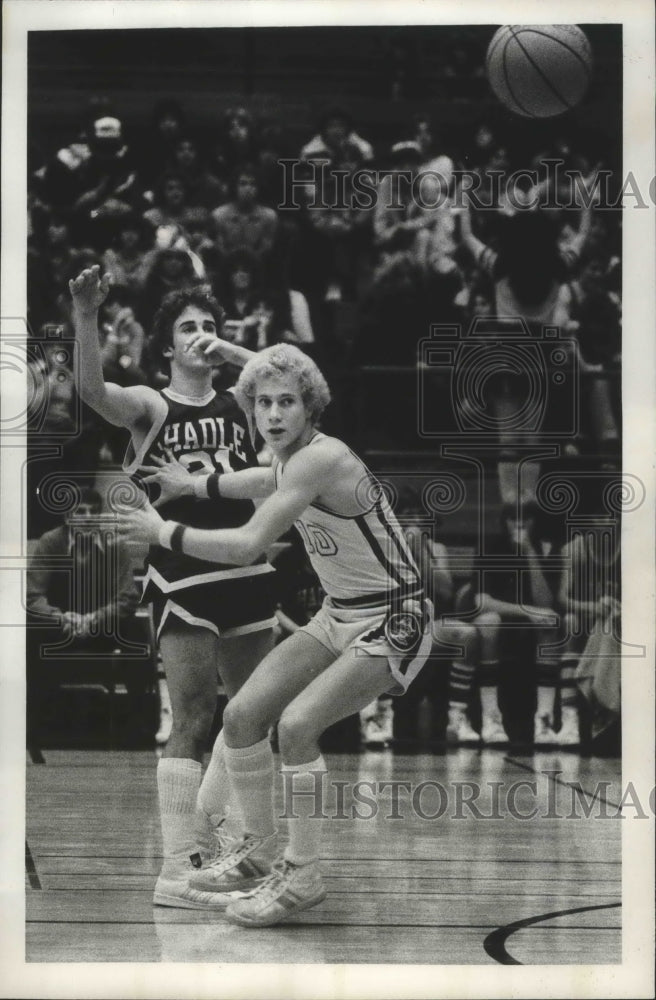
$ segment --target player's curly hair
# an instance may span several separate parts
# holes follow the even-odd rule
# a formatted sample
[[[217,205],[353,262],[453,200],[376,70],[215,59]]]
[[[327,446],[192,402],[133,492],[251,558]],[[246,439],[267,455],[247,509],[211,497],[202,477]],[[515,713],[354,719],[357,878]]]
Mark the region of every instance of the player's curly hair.
[[[222,330],[225,314],[208,285],[199,285],[169,292],[162,300],[159,308],[154,317],[152,330],[148,345],[151,356],[161,361],[164,349],[172,346],[173,338],[173,325],[182,312],[189,306],[195,306],[210,313],[214,317],[219,337]]]
[[[314,361],[296,346],[284,343],[271,346],[260,352],[245,365],[234,388],[234,396],[250,422],[253,426],[256,385],[258,379],[270,377],[282,377],[290,375],[298,380],[302,400],[313,423],[317,423],[331,399],[330,390],[323,375]]]

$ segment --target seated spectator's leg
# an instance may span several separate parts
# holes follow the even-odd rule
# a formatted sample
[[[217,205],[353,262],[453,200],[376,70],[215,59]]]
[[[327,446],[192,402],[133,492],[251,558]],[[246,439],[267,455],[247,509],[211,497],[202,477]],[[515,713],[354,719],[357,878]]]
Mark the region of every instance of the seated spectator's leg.
[[[473,625],[449,620],[441,623],[436,623],[434,631],[435,642],[439,645],[445,644],[462,648],[460,655],[454,650],[454,656],[449,668],[449,695],[448,718],[446,734],[447,741],[455,743],[476,742],[480,740],[479,734],[473,729],[467,716],[478,655],[478,637],[477,630]]]
[[[537,632],[537,643],[538,651],[536,659],[537,675],[537,703],[534,724],[534,742],[538,745],[546,745],[557,743],[557,738],[554,729],[554,713],[556,693],[560,670],[558,655],[547,650],[540,652],[541,647],[555,646],[558,641],[558,633],[556,629],[548,628],[539,628]]]
[[[474,620],[479,636],[479,670],[482,717],[482,740],[486,743],[505,743],[510,742],[504,728],[498,700],[498,686],[499,664],[498,639],[501,616],[495,612],[486,612],[481,614]]]
[[[575,745],[580,742],[579,719],[577,703],[577,694],[576,671],[583,645],[580,634],[580,624],[578,618],[575,614],[568,613],[564,616],[562,626],[565,636],[566,642],[560,662],[560,680],[562,725],[558,734],[560,745]]]

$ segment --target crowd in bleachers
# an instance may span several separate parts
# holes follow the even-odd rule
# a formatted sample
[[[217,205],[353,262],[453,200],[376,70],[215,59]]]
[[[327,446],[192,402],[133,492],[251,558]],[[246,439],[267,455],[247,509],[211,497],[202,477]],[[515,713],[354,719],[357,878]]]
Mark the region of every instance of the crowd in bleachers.
[[[347,109],[328,109],[299,148],[295,148],[283,121],[258,121],[246,106],[228,110],[214,129],[202,128],[176,99],[159,102],[140,133],[126,134],[120,109],[99,98],[90,102],[75,141],[43,156],[29,177],[28,320],[34,334],[57,326],[72,335],[68,280],[95,262],[111,276],[112,287],[101,312],[100,332],[105,379],[124,385],[166,385],[157,355],[148,349],[152,320],[166,292],[195,284],[209,284],[226,312],[224,335],[256,351],[279,341],[293,342],[344,371],[366,365],[414,366],[419,342],[431,323],[455,323],[466,329],[473,320],[521,314],[534,323],[558,325],[570,337],[585,387],[582,435],[568,447],[591,451],[601,463],[615,458],[620,440],[619,411],[613,388],[621,357],[621,236],[619,213],[594,212],[594,204],[530,211],[519,204],[536,192],[525,187],[509,200],[501,182],[519,168],[531,168],[545,185],[546,161],[556,156],[590,183],[600,164],[592,149],[576,148],[565,135],[549,148],[518,151],[490,125],[481,122],[464,141],[445,146],[430,115],[419,108],[390,145],[372,142],[366,122],[353,121]],[[126,437],[82,409],[84,432],[67,446],[68,470],[120,463]],[[49,417],[54,427],[63,425],[77,403],[70,368],[51,352],[39,361],[52,385]],[[494,666],[500,657],[495,630],[507,614],[496,600],[478,609],[491,615],[476,654],[486,667],[485,696],[497,721]],[[491,407],[500,427],[513,403],[513,376],[500,372],[491,389]],[[452,680],[454,740],[463,736],[463,678]],[[457,175],[463,169],[478,178],[478,198],[493,206],[485,211],[463,193]],[[353,318],[347,339],[336,338],[336,322],[345,307]],[[36,536],[48,527],[35,503],[29,531]],[[499,445],[508,458],[517,442],[500,436]],[[537,545],[526,538],[521,547],[528,562]],[[541,713],[551,719],[552,704]]]

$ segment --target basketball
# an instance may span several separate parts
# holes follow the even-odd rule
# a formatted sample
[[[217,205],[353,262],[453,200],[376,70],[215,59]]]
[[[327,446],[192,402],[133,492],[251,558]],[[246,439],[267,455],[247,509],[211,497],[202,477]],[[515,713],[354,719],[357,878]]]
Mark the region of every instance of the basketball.
[[[573,24],[559,25],[505,25],[496,32],[489,45],[486,58],[486,72],[491,87],[498,99],[513,112],[525,117],[540,118],[556,116],[570,110],[578,104],[587,90],[591,76],[592,56],[589,41],[581,28]]]

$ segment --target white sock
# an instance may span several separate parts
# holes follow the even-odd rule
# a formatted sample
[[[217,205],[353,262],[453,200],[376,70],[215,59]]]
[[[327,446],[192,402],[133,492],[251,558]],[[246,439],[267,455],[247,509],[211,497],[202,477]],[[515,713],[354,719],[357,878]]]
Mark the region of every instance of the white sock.
[[[276,832],[274,817],[274,761],[269,736],[263,740],[246,748],[224,748],[224,758],[231,785],[233,800],[243,819],[243,832],[260,837],[267,837]]]
[[[540,716],[548,715],[553,724],[553,717],[555,702],[556,691],[555,687],[539,685],[537,689],[537,705],[536,714]]]
[[[164,859],[163,871],[171,872],[188,865],[188,857],[197,851],[196,833],[196,804],[201,776],[201,764],[193,759],[170,758],[161,758],[158,763],[157,772],[157,780]]]
[[[496,686],[489,686],[485,685],[480,687],[480,696],[482,716],[486,718],[496,717],[500,715],[500,711],[498,701],[498,690]]]
[[[231,786],[225,760],[225,744],[222,729],[215,741],[209,763],[199,789],[197,804],[199,814],[199,822],[207,827],[215,828],[224,820],[224,829],[233,836],[238,837],[242,830],[243,824],[231,793]]]
[[[284,851],[284,858],[296,865],[303,865],[318,861],[323,827],[323,784],[327,769],[323,758],[320,754],[315,761],[297,765],[283,765],[281,770],[285,793],[285,815],[287,819],[289,843]]]
[[[359,714],[362,721],[365,722],[375,717],[378,711],[378,699],[375,700],[360,710]]]

